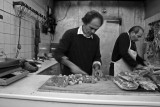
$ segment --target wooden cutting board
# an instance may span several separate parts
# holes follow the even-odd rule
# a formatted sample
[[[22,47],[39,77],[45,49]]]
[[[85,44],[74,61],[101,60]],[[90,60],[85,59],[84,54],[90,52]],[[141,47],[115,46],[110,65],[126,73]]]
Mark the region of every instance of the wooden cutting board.
[[[102,80],[97,83],[93,84],[89,83],[85,83],[73,85],[74,86],[69,85],[66,87],[62,87],[50,86],[46,85],[46,83],[43,84],[38,90],[38,91],[45,92],[56,92],[71,93],[88,94],[92,94],[109,95],[160,95],[160,93],[159,92],[151,91],[140,90],[128,91],[120,89],[115,83],[112,82],[114,81],[108,80],[106,81]]]

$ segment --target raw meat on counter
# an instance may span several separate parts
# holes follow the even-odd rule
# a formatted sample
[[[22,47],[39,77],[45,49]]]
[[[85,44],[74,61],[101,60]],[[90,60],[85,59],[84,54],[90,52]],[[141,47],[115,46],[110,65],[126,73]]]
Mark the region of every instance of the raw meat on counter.
[[[73,85],[85,83],[93,83],[93,84],[98,82],[98,79],[96,77],[87,75],[78,74],[72,75],[74,74],[67,76],[63,75],[65,76],[59,75],[55,75],[50,78],[47,82],[46,84],[49,86],[50,86],[65,87],[69,85]]]
[[[122,77],[117,76],[113,78],[115,79],[113,80],[115,84],[116,83],[121,89],[128,90],[136,90],[138,88],[139,84],[137,84],[137,83],[133,81],[132,83],[132,81],[128,81],[124,79],[120,78]]]
[[[128,90],[134,90],[138,89],[138,85],[139,86],[146,90],[156,90],[158,87],[157,86],[148,76],[152,75],[152,71],[149,70],[151,69],[144,69],[140,70],[136,70],[132,72],[120,72],[116,77],[115,76],[113,80],[115,84],[117,84],[121,89]]]
[[[127,81],[132,81],[130,82],[135,81],[133,80],[139,76],[139,75],[135,73],[131,72],[120,72],[117,76]]]
[[[66,76],[58,75],[60,76],[55,75],[49,79],[46,84],[49,86],[53,86],[62,87],[66,87],[67,86],[69,81],[68,82],[68,77]]]
[[[146,90],[156,90],[157,86],[152,82],[154,81],[152,81],[147,77],[138,77],[138,79],[137,77],[135,81],[140,85],[140,86]]]

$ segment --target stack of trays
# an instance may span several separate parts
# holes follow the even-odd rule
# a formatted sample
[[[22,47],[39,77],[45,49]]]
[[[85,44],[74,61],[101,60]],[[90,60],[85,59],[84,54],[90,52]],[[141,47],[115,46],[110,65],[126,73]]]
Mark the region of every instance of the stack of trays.
[[[23,69],[20,67],[20,63],[18,59],[15,59],[5,58],[3,62],[0,62],[0,85],[7,85],[16,81],[26,76],[28,76],[26,75],[30,72]]]

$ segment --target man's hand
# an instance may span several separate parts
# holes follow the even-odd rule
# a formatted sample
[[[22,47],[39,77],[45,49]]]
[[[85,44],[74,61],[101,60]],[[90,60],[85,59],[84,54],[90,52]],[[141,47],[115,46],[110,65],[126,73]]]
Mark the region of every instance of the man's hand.
[[[92,67],[92,69],[96,70],[100,70],[101,65],[100,67],[100,65],[96,63],[96,65],[95,63]]]

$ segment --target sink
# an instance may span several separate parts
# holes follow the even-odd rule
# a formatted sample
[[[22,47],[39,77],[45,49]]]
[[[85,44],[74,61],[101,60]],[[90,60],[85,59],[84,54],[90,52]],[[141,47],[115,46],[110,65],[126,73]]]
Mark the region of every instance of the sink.
[[[18,59],[8,58],[0,58],[0,68],[3,68],[15,66],[19,65],[19,60]]]
[[[58,63],[55,64],[51,66],[39,73],[37,74],[40,75],[57,75],[61,74],[60,64]]]

